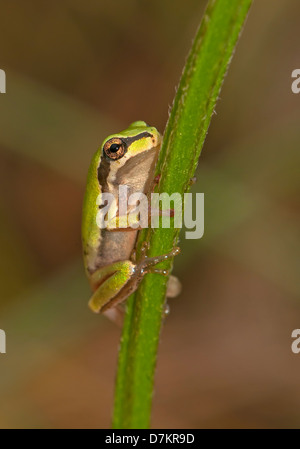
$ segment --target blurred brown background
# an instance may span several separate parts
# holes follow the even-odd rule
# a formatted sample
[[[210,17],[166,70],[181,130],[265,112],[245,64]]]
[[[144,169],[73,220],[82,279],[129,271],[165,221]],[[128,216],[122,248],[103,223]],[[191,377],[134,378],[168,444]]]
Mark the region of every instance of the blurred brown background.
[[[7,334],[7,355],[0,354],[0,428],[85,428],[110,427],[119,332],[111,323],[87,310],[89,289],[82,265],[80,241],[81,208],[86,174],[92,154],[107,135],[125,128],[134,120],[144,120],[163,131],[183,65],[206,2],[202,0],[100,1],[83,2],[78,0],[13,2],[2,0],[0,23],[0,68],[7,72],[7,94],[0,94],[0,273],[1,285],[0,326]],[[157,428],[300,427],[300,356],[291,352],[291,331],[300,327],[298,206],[299,186],[300,95],[291,92],[291,71],[299,67],[299,27],[300,5],[296,0],[260,0],[255,2],[225,82],[199,164],[194,191],[205,192],[205,235],[200,241],[181,241],[182,255],[176,260],[175,273],[181,278],[184,288],[180,297],[174,300],[162,334],[156,379],[152,425]]]

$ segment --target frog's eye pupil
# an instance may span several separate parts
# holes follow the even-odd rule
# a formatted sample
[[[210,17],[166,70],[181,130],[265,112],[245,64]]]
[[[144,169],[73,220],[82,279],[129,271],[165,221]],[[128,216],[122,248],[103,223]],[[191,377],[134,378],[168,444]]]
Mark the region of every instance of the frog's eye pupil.
[[[120,146],[119,144],[112,144],[110,147],[110,152],[115,153],[119,150]]]

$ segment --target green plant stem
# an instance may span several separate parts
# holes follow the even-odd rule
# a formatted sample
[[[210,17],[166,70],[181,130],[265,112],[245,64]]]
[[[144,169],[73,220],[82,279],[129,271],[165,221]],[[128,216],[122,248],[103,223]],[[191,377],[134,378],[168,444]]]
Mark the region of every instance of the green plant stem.
[[[156,172],[161,175],[157,191],[171,194],[175,192],[183,193],[189,190],[190,180],[194,174],[224,77],[250,6],[252,0],[210,0],[190,51],[166,128]],[[164,307],[167,278],[155,274],[146,275],[137,292],[128,299],[120,350],[116,385],[113,427],[119,429],[148,428],[150,420],[155,366]],[[176,245],[180,229],[149,229],[143,231],[139,237],[138,248],[145,239],[150,243],[149,257],[167,253]],[[173,261],[169,260],[161,264],[162,268],[171,269]]]

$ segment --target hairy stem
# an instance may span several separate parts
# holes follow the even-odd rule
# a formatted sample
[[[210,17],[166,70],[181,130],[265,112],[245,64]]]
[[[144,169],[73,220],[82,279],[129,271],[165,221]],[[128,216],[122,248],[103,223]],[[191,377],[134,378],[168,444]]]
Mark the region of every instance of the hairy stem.
[[[164,135],[163,143],[156,170],[161,176],[157,192],[173,193],[178,191],[181,195],[189,190],[190,180],[194,174],[220,90],[225,75],[252,1],[248,0],[210,0],[191,48],[169,118]],[[167,278],[155,274],[146,275],[137,292],[129,298],[128,302],[120,348],[114,408],[113,427],[118,429],[149,428],[150,422],[154,376],[160,332],[163,316]],[[155,256],[169,252],[177,243],[180,230],[175,228],[167,229],[163,228],[153,229],[149,228],[139,234],[138,249],[145,239],[150,243],[149,256]],[[172,259],[162,263],[160,267],[171,270]]]

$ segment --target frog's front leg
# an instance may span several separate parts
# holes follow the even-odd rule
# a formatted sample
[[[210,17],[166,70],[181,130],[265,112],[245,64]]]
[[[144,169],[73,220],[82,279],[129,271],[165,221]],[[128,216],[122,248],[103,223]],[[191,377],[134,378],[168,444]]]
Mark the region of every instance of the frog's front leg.
[[[113,217],[112,219],[108,220],[106,226],[106,230],[111,231],[119,232],[130,231],[136,231],[141,229],[139,226],[139,219],[138,214],[134,213],[128,213],[130,214],[119,216]]]
[[[109,219],[106,223],[106,230],[114,232],[121,231],[135,231],[140,230],[144,227],[151,226],[151,221],[152,217],[158,217],[167,216],[174,217],[174,209],[169,209],[165,210],[157,209],[153,208],[149,205],[146,217],[146,224],[144,220],[142,227],[141,225],[140,212],[132,211],[125,215],[117,215]]]

